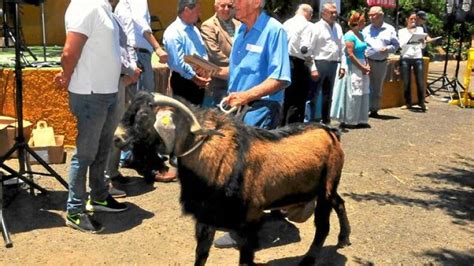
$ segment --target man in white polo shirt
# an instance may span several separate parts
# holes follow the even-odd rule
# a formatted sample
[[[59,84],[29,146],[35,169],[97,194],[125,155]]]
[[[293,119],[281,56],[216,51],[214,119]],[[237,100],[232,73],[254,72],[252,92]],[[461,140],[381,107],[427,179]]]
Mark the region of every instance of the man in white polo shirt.
[[[128,205],[118,202],[110,196],[104,175],[108,155],[112,142],[113,134],[117,123],[116,108],[118,85],[121,69],[119,38],[118,26],[112,16],[112,9],[110,3],[106,0],[72,0],[65,14],[66,40],[61,58],[62,72],[56,77],[56,81],[62,86],[68,88],[70,109],[76,118],[77,124],[76,150],[72,156],[69,174],[69,194],[67,204],[66,226],[82,231],[94,233],[100,232],[103,228],[98,222],[93,221],[86,211],[95,211],[118,212],[126,210]],[[89,171],[90,197],[86,205],[86,178]]]

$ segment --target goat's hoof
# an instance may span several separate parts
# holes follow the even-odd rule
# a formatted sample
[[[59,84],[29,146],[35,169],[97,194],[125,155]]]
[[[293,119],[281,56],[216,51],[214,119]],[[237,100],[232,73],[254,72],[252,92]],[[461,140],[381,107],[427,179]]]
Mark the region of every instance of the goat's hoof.
[[[311,256],[305,256],[302,260],[298,265],[301,266],[310,266],[315,265],[316,261],[315,257]]]
[[[348,237],[340,239],[339,240],[337,246],[337,248],[343,248],[351,245],[351,243]]]

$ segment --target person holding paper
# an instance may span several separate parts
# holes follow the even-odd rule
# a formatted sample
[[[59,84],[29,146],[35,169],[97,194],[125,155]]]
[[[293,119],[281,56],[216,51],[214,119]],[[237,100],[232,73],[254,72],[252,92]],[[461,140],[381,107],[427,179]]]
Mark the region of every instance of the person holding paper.
[[[380,108],[380,104],[381,94],[388,66],[387,59],[390,53],[394,53],[399,47],[399,42],[394,27],[384,22],[384,12],[380,6],[372,6],[369,11],[368,14],[371,24],[365,27],[362,32],[364,38],[368,45],[366,52],[366,54],[371,71],[370,76],[370,96],[369,105],[370,117],[375,118],[380,117],[378,111]]]
[[[189,64],[184,62],[184,55],[197,55],[207,60],[208,56],[204,43],[198,28],[194,25],[198,20],[201,13],[201,5],[199,0],[178,0],[178,16],[175,21],[170,24],[165,31],[163,37],[164,45],[168,54],[168,64],[172,72],[171,75],[170,84],[174,95],[178,95],[184,98],[190,102],[197,105],[201,105],[204,98],[204,90],[211,80],[198,74]]]
[[[215,15],[202,23],[201,28],[201,34],[207,49],[209,57],[209,61],[219,66],[225,67],[229,65],[229,58],[233,41],[234,34],[240,25],[240,22],[233,18],[233,11],[232,0],[215,0],[214,5]],[[204,99],[203,106],[214,107],[227,95],[227,80],[216,78],[214,78],[211,82],[208,90]]]
[[[426,35],[423,31],[423,27],[416,27],[416,13],[413,12],[408,15],[406,22],[406,28],[399,30],[398,34],[400,39],[401,53],[400,59],[401,71],[404,89],[404,94],[406,105],[403,106],[403,109],[412,109],[413,103],[411,97],[411,69],[413,69],[415,76],[417,88],[418,104],[424,113],[427,109],[424,99],[425,97],[425,85],[423,77],[424,77],[423,60],[422,49],[424,48]]]
[[[431,43],[432,39],[429,35],[429,29],[427,25],[426,24],[428,18],[426,12],[422,10],[419,10],[416,14],[416,26],[418,27],[422,27],[424,33],[428,34],[427,35],[426,41]]]

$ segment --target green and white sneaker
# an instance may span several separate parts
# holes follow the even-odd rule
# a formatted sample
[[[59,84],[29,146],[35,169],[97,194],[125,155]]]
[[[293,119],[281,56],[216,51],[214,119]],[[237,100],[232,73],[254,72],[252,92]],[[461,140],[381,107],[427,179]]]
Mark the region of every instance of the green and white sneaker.
[[[74,229],[82,231],[82,232],[97,233],[101,232],[104,228],[101,224],[93,220],[88,214],[84,213],[79,213],[75,214],[67,214],[66,219],[66,225]]]
[[[128,207],[126,204],[117,202],[111,195],[107,195],[109,196],[103,201],[97,201],[89,199],[86,204],[86,210],[90,212],[120,212],[124,211],[128,209]]]

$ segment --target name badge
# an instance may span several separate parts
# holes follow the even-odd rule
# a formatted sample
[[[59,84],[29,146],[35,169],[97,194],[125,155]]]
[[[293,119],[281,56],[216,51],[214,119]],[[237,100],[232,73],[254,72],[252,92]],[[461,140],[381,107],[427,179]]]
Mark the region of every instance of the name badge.
[[[262,53],[263,49],[263,47],[261,46],[259,46],[251,44],[247,44],[246,49],[247,50],[251,52],[260,53]]]

